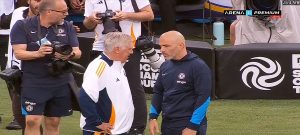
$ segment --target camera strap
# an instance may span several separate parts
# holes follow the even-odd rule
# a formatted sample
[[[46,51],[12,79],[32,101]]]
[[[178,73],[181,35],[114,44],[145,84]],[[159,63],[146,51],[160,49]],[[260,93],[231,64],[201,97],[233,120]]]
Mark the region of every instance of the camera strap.
[[[120,6],[120,11],[122,11],[122,2],[121,1],[123,0],[119,0]],[[106,10],[108,10],[108,8],[106,0],[104,0],[105,6],[106,6]]]
[[[41,29],[40,22],[40,18],[39,15],[37,20],[38,22],[37,34],[40,47],[42,45],[41,42]]]
[[[151,29],[151,23],[149,20],[146,24],[146,22],[141,22],[142,26],[148,31],[148,36],[150,36],[154,35]],[[139,12],[140,12],[140,10],[137,5],[136,0],[131,0],[131,2],[135,13],[136,11],[136,13]]]
[[[131,0],[132,5],[135,12],[139,12],[140,11],[137,5],[136,0]]]

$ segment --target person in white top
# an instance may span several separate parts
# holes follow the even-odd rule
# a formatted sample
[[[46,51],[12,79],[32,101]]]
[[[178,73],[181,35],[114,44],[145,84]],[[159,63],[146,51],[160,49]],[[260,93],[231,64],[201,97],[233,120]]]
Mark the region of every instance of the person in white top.
[[[15,4],[16,0],[1,0],[0,3],[0,16],[3,14],[7,15],[13,12],[15,7]]]
[[[133,48],[131,44],[132,41],[130,36],[119,32],[111,32],[106,35],[105,42],[104,52],[90,63],[87,68],[85,73],[83,81],[82,88],[79,93],[79,102],[81,110],[82,116],[81,114],[80,125],[83,131],[83,135],[92,135],[104,133],[105,134],[109,133],[114,135],[119,134],[126,134],[129,130],[132,124],[134,115],[134,110],[131,93],[126,75],[123,66],[128,58],[133,52]]]
[[[254,43],[300,43],[300,27],[298,24],[300,21],[300,6],[294,5],[282,5],[282,0],[280,0],[279,3],[280,4],[281,16],[278,18],[271,18],[269,25],[272,26],[266,26],[264,22],[255,17],[245,16],[237,16],[237,20],[235,22],[231,27],[231,32],[233,32],[233,38],[232,42],[235,45]],[[233,7],[235,7],[235,10],[245,10],[245,0],[232,0]]]
[[[103,13],[107,10],[111,10],[117,14],[112,18],[116,21],[118,21],[120,26],[123,33],[131,35],[135,41],[137,37],[141,35],[141,22],[144,21],[148,21],[153,19],[153,13],[150,4],[148,0],[135,0],[140,11],[135,13],[134,9],[130,0],[86,0],[85,3],[85,12],[84,14],[85,18],[83,24],[84,22],[85,27],[89,29],[94,29],[95,27],[95,41],[93,44],[93,50],[98,51],[103,51],[104,47],[104,37],[102,33],[104,28],[102,22],[101,18],[97,17],[96,16],[97,13]]]
[[[85,18],[83,22],[84,26],[88,29],[94,29],[95,33],[95,40],[93,44],[93,48],[90,57],[90,61],[100,55],[104,48],[104,41],[105,35],[102,34],[104,27],[102,22],[104,18],[95,17],[99,13],[104,13],[108,10],[112,10],[115,14],[111,19],[115,21],[121,27],[118,27],[120,32],[130,35],[133,41],[131,45],[135,47],[135,42],[137,38],[141,35],[141,22],[153,20],[154,17],[149,0],[85,0],[85,12],[84,14]],[[134,48],[134,54],[129,58],[129,62],[126,63],[124,67],[127,75],[131,91],[132,91],[132,96],[135,109],[135,115],[131,131],[133,132],[137,132],[137,134],[142,134],[146,126],[147,120],[147,111],[145,93],[141,83],[136,82],[141,82],[140,75],[140,65],[141,53],[138,49]]]

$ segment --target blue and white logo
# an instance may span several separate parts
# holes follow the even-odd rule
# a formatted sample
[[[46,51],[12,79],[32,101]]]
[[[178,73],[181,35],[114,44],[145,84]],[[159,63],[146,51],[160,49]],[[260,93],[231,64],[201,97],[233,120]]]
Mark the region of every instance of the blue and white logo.
[[[243,65],[240,69],[241,72],[242,70],[242,80],[247,87],[252,88],[249,84],[248,81],[249,80],[255,88],[262,90],[271,90],[270,88],[274,87],[280,84],[283,80],[285,76],[285,74],[282,74],[281,76],[281,68],[280,64],[276,61],[273,61],[268,58],[264,57],[253,57],[255,58],[250,58],[255,61],[252,61],[247,63]],[[251,76],[251,80],[246,78],[248,78],[248,76]]]
[[[246,10],[246,16],[252,16],[253,14],[252,10]]]

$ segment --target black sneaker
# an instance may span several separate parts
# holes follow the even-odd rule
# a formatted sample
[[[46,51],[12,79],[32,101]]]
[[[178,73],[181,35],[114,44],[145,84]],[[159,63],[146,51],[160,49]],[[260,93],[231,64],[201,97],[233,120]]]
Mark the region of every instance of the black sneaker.
[[[6,127],[6,129],[11,130],[18,130],[22,129],[22,128],[18,122],[17,122],[15,118],[13,121],[9,123]]]
[[[0,116],[0,124],[2,122],[2,118]]]

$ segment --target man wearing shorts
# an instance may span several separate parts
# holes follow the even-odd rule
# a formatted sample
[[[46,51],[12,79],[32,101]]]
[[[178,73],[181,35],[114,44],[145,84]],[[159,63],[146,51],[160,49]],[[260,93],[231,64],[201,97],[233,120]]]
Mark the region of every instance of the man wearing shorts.
[[[64,0],[42,0],[39,6],[39,16],[17,21],[11,31],[11,42],[16,58],[22,61],[22,65],[21,65],[23,73],[22,80],[22,89],[21,96],[22,112],[26,117],[26,122],[25,135],[40,135],[40,126],[44,120],[44,134],[49,135],[59,135],[59,127],[60,117],[67,116],[72,114],[70,95],[70,89],[68,83],[72,78],[72,74],[63,69],[57,69],[53,61],[62,61],[70,59],[77,59],[81,56],[81,52],[79,49],[79,44],[77,39],[75,30],[69,22],[64,21],[64,19],[68,14],[68,9]],[[69,54],[59,53],[50,46],[56,43],[63,45],[71,45],[72,50]]]

